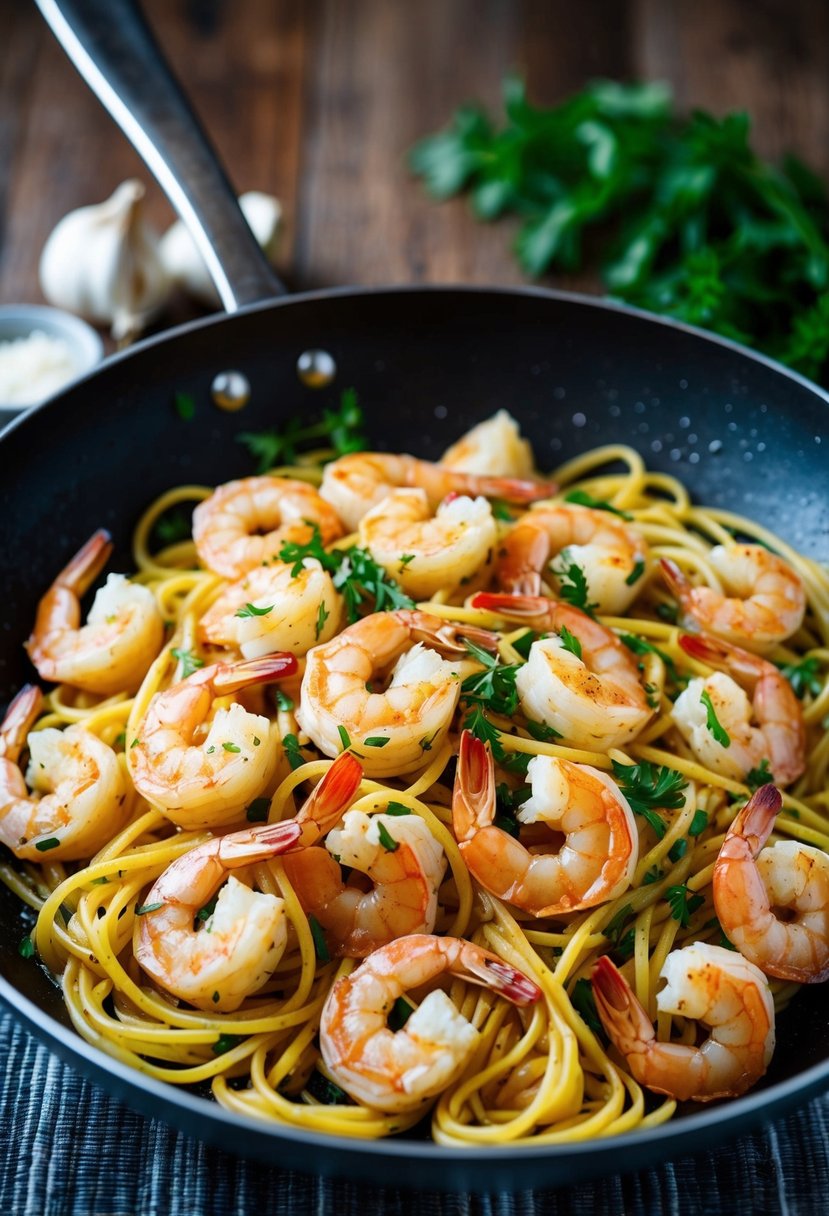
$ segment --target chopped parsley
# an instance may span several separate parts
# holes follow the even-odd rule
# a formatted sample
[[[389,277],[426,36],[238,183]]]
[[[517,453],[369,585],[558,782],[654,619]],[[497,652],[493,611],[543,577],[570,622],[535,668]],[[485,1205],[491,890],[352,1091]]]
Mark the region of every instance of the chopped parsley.
[[[214,914],[218,899],[218,894],[211,899],[201,908],[197,912],[195,916],[195,921],[197,925],[205,922]]]
[[[662,870],[654,864],[646,873],[643,878],[643,885],[649,885],[654,884],[662,879],[664,875]]]
[[[625,579],[625,584],[632,587],[644,574],[646,570],[646,562],[643,560],[639,560],[634,565],[631,571]]]
[[[571,632],[566,626],[562,626],[560,633],[560,639],[564,649],[575,655],[578,659],[582,659],[582,647],[580,641]]]
[[[700,695],[700,702],[705,706],[707,713],[706,725],[708,730],[719,745],[725,748],[730,748],[730,737],[719,721],[708,690],[703,688]]]
[[[675,863],[682,859],[686,854],[688,846],[688,842],[686,838],[680,838],[672,845],[668,853],[668,858]]]
[[[512,523],[515,517],[509,506],[503,499],[492,499],[490,503],[493,517],[497,520]]]
[[[364,416],[354,388],[348,388],[341,393],[339,409],[324,409],[322,420],[303,426],[302,419],[294,416],[279,429],[272,429],[259,432],[241,432],[236,440],[245,447],[257,463],[256,471],[261,475],[278,464],[295,464],[300,452],[327,440],[337,457],[365,449],[366,439],[363,433]]]
[[[164,906],[163,902],[156,902],[135,907],[135,916],[140,916],[159,910]]]
[[[371,736],[373,737],[368,737],[363,741],[363,745],[374,748],[381,748],[386,746],[390,741],[390,736]]]
[[[191,536],[192,524],[192,519],[179,508],[173,508],[163,513],[154,523],[152,532],[153,542],[162,547],[169,546],[187,539]]]
[[[751,791],[754,792],[762,786],[774,782],[774,776],[770,769],[768,758],[763,758],[759,766],[750,770],[746,776],[746,783]]]
[[[186,679],[196,671],[204,666],[204,660],[197,656],[192,651],[180,648],[172,648],[171,653],[181,666],[182,670],[182,678]]]
[[[394,801],[390,801],[386,807],[384,813],[394,816],[406,816],[412,814],[412,812],[410,808],[404,804]]]
[[[239,754],[241,752],[241,748],[234,743],[226,741],[222,743],[222,747],[226,752]]]
[[[559,564],[553,568],[559,585],[559,595],[562,600],[571,605],[578,608],[591,615],[598,604],[589,602],[589,591],[587,579],[583,570],[578,564],[567,559],[565,549],[560,556],[563,560],[563,564]]]
[[[634,517],[629,513],[617,508],[607,501],[595,498],[587,492],[581,489],[574,489],[565,495],[566,502],[585,506],[594,509],[603,510],[614,514],[627,521],[631,521]]]
[[[394,1003],[388,1017],[388,1027],[392,1032],[396,1032],[403,1028],[414,1011],[414,1007],[403,997],[398,997]]]
[[[328,551],[324,547],[319,527],[313,524],[311,539],[304,543],[286,542],[278,553],[281,560],[292,564],[292,577],[298,577],[306,558],[313,558],[330,574],[334,585],[344,596],[349,623],[357,622],[360,615],[358,609],[368,601],[372,611],[387,611],[403,608],[414,608],[414,602],[373,558],[368,551],[358,546]]]
[[[43,852],[48,851],[59,846],[61,841],[56,837],[52,837],[43,840],[35,841],[35,847],[38,851]]]
[[[378,836],[380,843],[385,850],[389,852],[395,852],[399,847],[399,842],[393,838],[382,822],[378,822]]]
[[[402,570],[406,568],[415,558],[416,554],[402,554],[399,560],[399,569]]]
[[[323,963],[329,963],[331,958],[325,938],[324,930],[318,920],[312,914],[308,914],[308,921],[312,936],[317,959]]]
[[[702,895],[690,893],[686,884],[668,886],[665,893],[671,910],[671,916],[680,923],[681,928],[687,927],[694,912],[703,905],[705,899]]]
[[[668,673],[674,682],[678,682],[680,678],[673,660],[669,655],[658,647],[642,638],[632,635],[620,634],[620,641],[635,654],[640,655],[648,653],[654,653],[661,659]]]
[[[823,682],[820,677],[820,663],[816,657],[809,657],[796,664],[785,664],[780,667],[782,673],[790,683],[795,694],[799,699],[803,699],[807,693],[816,698],[821,692],[823,687]]]
[[[585,978],[579,978],[575,983],[570,996],[571,1004],[587,1026],[595,1033],[603,1033],[603,1028],[596,1008],[593,990],[591,982]]]
[[[513,647],[525,660],[528,659],[530,650],[533,643],[546,635],[527,630],[523,635],[511,643]]]
[[[324,628],[326,620],[329,618],[330,614],[326,609],[323,601],[320,601],[317,617],[315,624],[315,638],[318,640]]]
[[[30,935],[26,935],[21,940],[18,947],[18,954],[25,959],[29,959],[35,956],[35,947]]]
[[[528,732],[535,740],[543,742],[552,742],[562,737],[560,732],[551,727],[547,724],[542,722],[538,722],[528,719],[526,724]]]
[[[468,704],[477,704],[509,718],[518,710],[518,695],[515,683],[515,679],[521,665],[503,665],[495,657],[465,638],[464,643],[472,657],[484,666],[485,670],[467,677],[461,684],[461,696]]]
[[[283,748],[287,759],[292,770],[295,770],[307,762],[302,753],[299,742],[296,735],[291,733],[283,737],[282,742]]]
[[[657,766],[645,761],[635,765],[625,765],[613,760],[612,764],[615,779],[634,812],[645,818],[660,839],[664,837],[668,825],[656,811],[678,809],[684,805],[683,793],[687,787],[687,781],[681,774],[665,766]]]
[[[348,733],[345,727],[340,724],[337,728],[339,737],[344,751],[351,747],[351,741]]]
[[[709,824],[709,817],[707,813],[700,809],[696,809],[688,830],[690,836],[695,838],[701,834]]]
[[[260,797],[253,800],[251,804],[247,807],[246,814],[247,821],[253,823],[267,821],[270,809],[270,799],[264,797]]]
[[[265,616],[272,612],[275,605],[272,604],[266,607],[260,608],[251,603],[247,603],[235,612],[235,617],[244,619],[248,618]]]
[[[319,1072],[315,1070],[310,1076],[306,1085],[306,1092],[318,1102],[323,1105],[355,1105],[352,1099],[338,1086]]]
[[[226,1053],[244,1041],[245,1036],[241,1036],[232,1034],[222,1034],[213,1045],[212,1049],[215,1055],[220,1055]]]
[[[278,710],[289,711],[294,708],[294,703],[293,699],[279,689],[277,689],[275,695],[276,705]]]
[[[190,421],[194,418],[196,410],[196,405],[194,397],[188,393],[179,391],[174,394],[174,407],[176,412],[181,419],[185,421]]]

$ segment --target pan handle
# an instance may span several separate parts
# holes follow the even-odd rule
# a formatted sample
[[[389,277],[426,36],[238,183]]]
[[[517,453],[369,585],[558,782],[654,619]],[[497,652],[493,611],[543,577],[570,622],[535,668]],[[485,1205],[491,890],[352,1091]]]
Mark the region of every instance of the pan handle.
[[[287,292],[262,254],[236,200],[235,193],[212,147],[136,5],[130,0],[35,0],[41,12],[78,71],[138,151],[189,230],[205,262],[226,312]]]

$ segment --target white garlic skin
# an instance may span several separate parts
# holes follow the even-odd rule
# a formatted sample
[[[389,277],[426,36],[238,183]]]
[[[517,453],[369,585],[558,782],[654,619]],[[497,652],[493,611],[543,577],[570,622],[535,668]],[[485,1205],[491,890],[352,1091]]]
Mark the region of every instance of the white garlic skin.
[[[106,202],[71,211],[59,222],[47,240],[41,256],[39,272],[42,291],[49,302],[95,323],[110,326],[114,338],[120,341],[137,335],[164,304],[169,295],[170,283],[159,252],[159,237],[143,218],[142,203],[145,191],[141,181],[130,180],[121,184]]]
[[[219,307],[219,298],[205,265],[190,234],[182,221],[177,220],[163,236],[160,245],[161,257],[168,277],[196,299],[208,306]],[[239,205],[258,243],[269,260],[273,260],[282,211],[278,198],[253,190],[240,196]]]

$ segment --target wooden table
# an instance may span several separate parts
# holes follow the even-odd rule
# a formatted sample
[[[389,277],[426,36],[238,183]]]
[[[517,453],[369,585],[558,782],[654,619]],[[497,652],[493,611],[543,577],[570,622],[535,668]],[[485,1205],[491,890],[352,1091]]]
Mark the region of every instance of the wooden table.
[[[279,195],[286,215],[279,256],[280,272],[295,289],[337,284],[452,281],[515,283],[523,278],[509,251],[512,223],[476,224],[463,200],[434,205],[407,174],[405,152],[418,137],[445,124],[457,103],[474,97],[496,108],[501,77],[513,66],[525,72],[532,99],[551,104],[595,76],[670,80],[681,108],[748,109],[754,117],[757,148],[771,157],[791,148],[829,176],[829,4],[814,0],[420,0],[146,0],[149,17],[240,191],[255,188]],[[30,2],[0,1],[0,303],[41,301],[36,269],[43,242],[58,219],[70,209],[106,198],[120,181],[135,175],[148,183],[148,215],[161,228],[173,218],[168,205],[138,158],[70,67]],[[558,285],[591,289],[591,279],[557,276]],[[166,320],[183,319],[190,309],[178,301]]]

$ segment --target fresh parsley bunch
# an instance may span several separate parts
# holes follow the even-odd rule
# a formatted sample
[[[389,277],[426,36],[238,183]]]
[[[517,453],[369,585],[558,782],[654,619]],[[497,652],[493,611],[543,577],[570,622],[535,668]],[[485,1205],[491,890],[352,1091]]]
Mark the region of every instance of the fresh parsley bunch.
[[[507,77],[503,87],[505,122],[498,126],[478,105],[461,106],[448,129],[420,141],[411,151],[410,165],[436,199],[468,191],[477,218],[490,221],[511,212],[522,218],[514,249],[525,271],[535,277],[550,268],[572,271],[583,268],[585,237],[598,252],[603,280],[611,295],[757,347],[815,379],[829,380],[829,204],[823,184],[808,168],[790,156],[778,167],[763,161],[749,146],[750,120],[743,112],[719,118],[700,110],[683,119],[675,114],[669,87],[660,83],[626,85],[599,80],[552,109],[532,107],[519,78]]]

